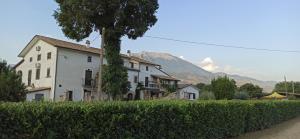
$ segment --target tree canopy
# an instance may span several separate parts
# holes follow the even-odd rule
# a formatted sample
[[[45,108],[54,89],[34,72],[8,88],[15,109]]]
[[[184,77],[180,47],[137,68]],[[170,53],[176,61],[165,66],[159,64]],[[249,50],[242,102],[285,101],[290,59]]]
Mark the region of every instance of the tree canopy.
[[[272,91],[279,92],[286,92],[286,89],[287,88],[287,91],[290,93],[294,92],[293,91],[293,83],[294,85],[294,89],[295,93],[299,93],[300,95],[300,82],[286,82],[286,86],[287,86],[286,88],[285,86],[285,82],[281,82],[276,84],[274,90]]]
[[[247,83],[239,87],[239,91],[241,92],[245,92],[249,94],[248,95],[252,98],[257,98],[262,96],[263,90],[262,88],[257,85],[255,85],[251,83]]]
[[[230,79],[226,76],[222,77],[218,77],[217,79],[213,79],[211,82],[211,89],[215,96],[217,100],[224,99],[233,99],[237,86],[236,87],[236,82],[232,79]]]
[[[101,34],[101,28],[105,28],[121,36],[126,35],[131,39],[135,39],[142,36],[145,32],[157,22],[157,19],[155,15],[156,12],[159,7],[158,0],[55,0],[59,4],[59,8],[55,11],[54,16],[58,23],[61,27],[66,36],[72,39],[79,41],[87,37],[94,31],[100,31]]]
[[[25,100],[25,95],[26,97],[25,90],[25,86],[22,82],[21,75],[17,74],[11,67],[9,67],[5,61],[0,61],[0,101],[5,101],[16,102]]]
[[[155,14],[159,6],[157,0],[56,0],[60,7],[55,11],[54,16],[65,35],[70,38],[79,41],[90,36],[93,31],[96,31],[104,36],[104,46],[108,69],[105,76],[107,82],[106,89],[108,94],[117,94],[112,96],[122,95],[125,86],[121,80],[128,80],[123,74],[127,69],[123,67],[123,61],[121,58],[120,53],[121,37],[126,36],[131,39],[135,39],[144,35],[145,32],[157,22]],[[103,28],[105,28],[105,33],[101,32]],[[126,79],[121,79],[125,77]]]

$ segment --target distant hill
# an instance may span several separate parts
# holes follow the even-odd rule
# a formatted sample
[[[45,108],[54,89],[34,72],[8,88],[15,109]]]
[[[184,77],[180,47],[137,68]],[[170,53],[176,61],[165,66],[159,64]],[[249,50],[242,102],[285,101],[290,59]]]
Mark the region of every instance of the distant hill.
[[[184,83],[188,83],[195,84],[200,82],[205,83],[210,83],[211,80],[219,76],[223,76],[227,75],[230,78],[234,79],[237,83],[238,87],[239,86],[246,83],[252,83],[256,85],[258,85],[264,89],[264,91],[268,92],[272,91],[276,83],[277,82],[271,81],[261,81],[253,78],[237,75],[233,75],[225,73],[213,73],[205,70],[198,66],[194,65],[194,64],[182,59],[167,53],[147,52],[142,52],[140,53],[136,53],[132,55],[134,55],[149,61],[162,65],[163,70],[170,74],[171,75],[179,79]]]

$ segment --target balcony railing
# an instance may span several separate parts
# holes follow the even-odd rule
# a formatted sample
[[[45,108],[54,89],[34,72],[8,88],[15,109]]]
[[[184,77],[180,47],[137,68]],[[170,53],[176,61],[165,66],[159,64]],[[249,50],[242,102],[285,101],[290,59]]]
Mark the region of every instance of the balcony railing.
[[[96,80],[92,78],[93,79],[90,79],[82,78],[82,83],[83,87],[90,88],[95,88],[96,86]]]

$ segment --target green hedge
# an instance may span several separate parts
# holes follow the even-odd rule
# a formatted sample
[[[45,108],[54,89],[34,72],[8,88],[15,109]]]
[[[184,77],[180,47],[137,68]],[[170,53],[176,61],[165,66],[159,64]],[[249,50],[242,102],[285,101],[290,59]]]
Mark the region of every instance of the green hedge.
[[[142,101],[140,102],[118,102],[96,103],[14,103],[0,103],[0,138],[90,138],[102,138],[106,139],[113,138],[200,138],[224,138],[237,136],[246,132],[263,129],[294,117],[300,115],[300,101],[199,101],[195,102],[177,101]]]

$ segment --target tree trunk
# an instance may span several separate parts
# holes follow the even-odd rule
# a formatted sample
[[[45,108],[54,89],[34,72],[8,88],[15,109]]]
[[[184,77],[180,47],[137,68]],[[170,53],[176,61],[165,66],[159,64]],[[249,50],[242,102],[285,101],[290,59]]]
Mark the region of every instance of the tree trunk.
[[[104,99],[103,97],[102,82],[102,77],[103,61],[104,48],[105,42],[104,44],[105,36],[105,28],[103,28],[102,31],[102,35],[101,39],[102,37],[101,44],[100,57],[99,72],[97,88],[97,96],[98,94],[97,98],[100,100],[103,100]]]
[[[114,100],[118,99],[121,96],[122,92],[121,93],[122,89],[123,74],[122,73],[124,69],[123,65],[123,61],[120,55],[121,35],[112,30],[107,29],[105,33],[105,37],[104,40],[105,44],[104,46],[105,50],[105,54],[107,62],[107,71],[104,76],[106,76],[106,90],[107,92],[112,98]]]

